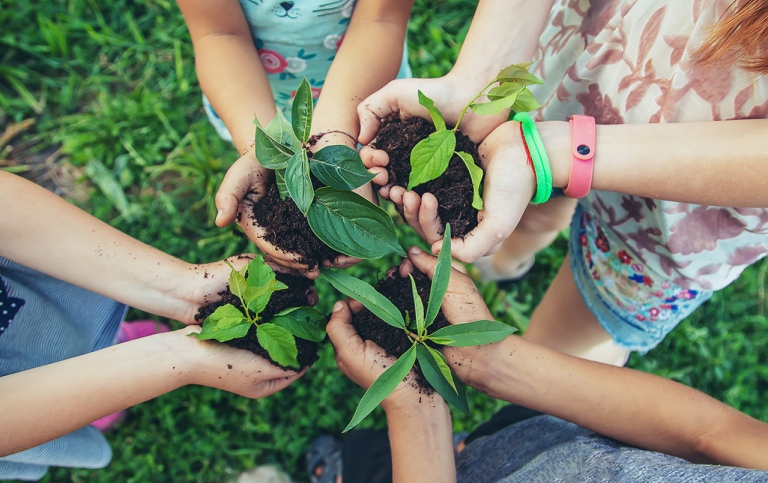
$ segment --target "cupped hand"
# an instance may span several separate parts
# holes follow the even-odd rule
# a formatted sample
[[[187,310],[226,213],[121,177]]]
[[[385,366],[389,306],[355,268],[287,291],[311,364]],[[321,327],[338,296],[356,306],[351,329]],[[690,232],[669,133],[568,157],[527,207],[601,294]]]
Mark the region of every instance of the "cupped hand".
[[[187,324],[199,324],[194,317],[200,307],[221,299],[219,293],[227,289],[228,281],[232,266],[238,270],[245,266],[255,257],[252,253],[234,256],[222,261],[204,264],[184,264],[181,272],[173,281],[174,286],[168,290],[170,298],[166,304],[172,312],[164,315]],[[305,275],[304,271],[290,269],[279,264],[266,255],[265,260],[275,272],[286,273],[297,276]],[[313,288],[307,298],[307,305],[314,305],[318,302],[316,293]]]
[[[191,384],[213,387],[253,399],[266,397],[287,387],[303,375],[306,370],[299,372],[281,369],[263,358],[245,350],[237,349],[215,341],[201,341],[189,335],[199,331],[201,327],[188,327],[177,331],[185,336],[193,347],[181,356],[188,362],[188,379]]]
[[[352,324],[352,314],[362,310],[362,305],[355,301],[346,302],[338,301],[334,306],[330,320],[326,327],[327,334],[334,346],[337,366],[351,380],[367,390],[382,373],[396,361],[395,357],[387,355],[383,349],[374,342],[360,338]],[[400,408],[420,405],[424,398],[432,398],[442,401],[437,392],[430,396],[423,395],[413,381],[415,375],[412,370],[406,377],[381,404],[386,410],[388,406],[396,406]]]
[[[456,74],[450,74],[434,79],[400,79],[392,81],[378,91],[362,101],[358,108],[361,128],[358,140],[364,147],[359,151],[364,164],[376,176],[372,182],[379,187],[379,194],[386,199],[390,199],[390,185],[386,168],[389,161],[387,153],[368,146],[375,138],[383,120],[393,115],[398,115],[402,118],[417,117],[431,119],[427,109],[418,103],[418,90],[434,101],[436,107],[442,114],[448,125],[454,125],[458,120],[464,107],[478,93],[474,90],[476,83]],[[475,142],[480,142],[495,128],[506,120],[506,113],[493,116],[478,116],[469,109],[460,123],[460,131],[468,136]]]
[[[493,316],[486,305],[474,282],[465,274],[453,268],[451,272],[448,287],[442,302],[441,310],[451,324],[458,324],[482,320],[494,320]],[[470,347],[443,347],[442,351],[451,367],[464,382],[475,387],[480,386],[495,356],[495,352],[501,343],[496,343]],[[436,268],[437,258],[421,250],[417,247],[412,247],[408,252],[408,258],[401,263],[399,270],[401,276],[406,277],[415,270],[422,272],[432,279]]]
[[[483,209],[478,214],[478,225],[463,238],[453,238],[452,243],[452,256],[466,263],[471,263],[484,256],[495,253],[517,225],[535,191],[535,180],[532,168],[527,162],[528,156],[524,146],[519,122],[507,122],[495,129],[479,147],[479,153],[484,170]],[[440,250],[444,226],[438,215],[438,200],[428,192],[421,197],[413,192],[406,192],[400,188],[393,187],[390,193],[393,199],[402,199],[403,217],[432,247],[433,253],[437,254]]]
[[[279,264],[285,267],[305,272],[305,276],[315,278],[319,275],[319,271],[297,261],[301,259],[300,255],[291,252],[287,252],[268,242],[265,238],[267,231],[253,220],[250,215],[254,203],[266,193],[268,185],[272,182],[273,172],[259,164],[253,146],[229,168],[223,180],[215,197],[215,202],[218,210],[215,222],[217,226],[224,227],[236,220],[248,238],[266,255]]]

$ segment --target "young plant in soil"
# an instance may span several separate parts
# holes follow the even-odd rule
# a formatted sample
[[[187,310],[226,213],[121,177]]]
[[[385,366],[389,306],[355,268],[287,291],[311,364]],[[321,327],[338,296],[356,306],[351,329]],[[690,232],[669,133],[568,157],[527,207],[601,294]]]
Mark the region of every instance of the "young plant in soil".
[[[233,268],[230,272],[228,290],[224,292],[222,301],[201,307],[197,315],[203,317],[202,332],[192,335],[202,340],[214,339],[239,348],[249,349],[258,354],[266,356],[279,366],[296,369],[309,365],[317,358],[317,344],[324,340],[326,317],[314,308],[296,305],[305,303],[310,282],[299,277],[281,276],[285,281],[298,279],[297,291],[274,304],[273,299],[281,299],[275,294],[281,291],[289,292],[289,285],[277,279],[277,275],[261,256],[257,256],[239,271]],[[299,357],[300,348],[303,354]]]
[[[453,325],[448,324],[444,317],[440,328],[434,329],[433,324],[441,315],[440,308],[449,283],[451,268],[450,245],[450,225],[446,225],[444,239],[431,285],[426,309],[413,276],[409,275],[414,308],[412,313],[396,305],[404,300],[391,301],[367,283],[345,274],[323,269],[323,275],[337,290],[361,303],[371,312],[389,326],[389,338],[406,337],[409,347],[400,354],[393,354],[399,357],[371,386],[363,396],[352,419],[344,431],[348,431],[360,422],[387,397],[416,365],[428,384],[448,402],[463,411],[469,412],[464,386],[451,370],[444,357],[437,348],[441,346],[472,346],[498,342],[517,330],[501,322],[485,320]]]
[[[527,86],[542,83],[539,79],[528,71],[529,63],[507,66],[471,100],[466,104],[455,125],[449,129],[443,117],[430,98],[418,91],[419,103],[427,109],[433,122],[433,126],[421,118],[414,118],[403,121],[397,118],[387,120],[374,141],[374,146],[387,152],[390,159],[388,168],[390,180],[395,184],[416,192],[420,195],[429,192],[435,195],[438,201],[438,212],[442,221],[449,223],[454,227],[454,236],[463,237],[477,225],[477,212],[483,208],[481,191],[482,187],[483,173],[475,144],[458,130],[468,108],[481,115],[497,114],[506,109],[518,112],[527,112],[541,107]],[[476,102],[482,96],[487,96],[488,102]]]
[[[309,149],[318,137],[310,138],[310,128],[313,115],[313,103],[309,84],[305,78],[297,90],[292,105],[292,122],[288,122],[280,111],[265,128],[257,124],[255,141],[257,158],[264,167],[274,170],[277,193],[280,201],[285,202],[290,198],[306,220],[311,231],[307,230],[306,237],[314,235],[335,252],[358,258],[379,258],[391,253],[406,256],[399,244],[392,219],[386,212],[361,196],[351,191],[369,182],[374,177],[365,168],[357,152],[347,146],[329,145],[312,154]],[[278,219],[277,226],[272,226],[272,230],[279,234],[283,225]],[[321,251],[319,256],[332,256],[333,252]],[[259,216],[259,207],[254,206],[254,219]],[[291,247],[281,246],[278,241],[277,245],[292,252]],[[271,211],[276,207],[267,207]]]

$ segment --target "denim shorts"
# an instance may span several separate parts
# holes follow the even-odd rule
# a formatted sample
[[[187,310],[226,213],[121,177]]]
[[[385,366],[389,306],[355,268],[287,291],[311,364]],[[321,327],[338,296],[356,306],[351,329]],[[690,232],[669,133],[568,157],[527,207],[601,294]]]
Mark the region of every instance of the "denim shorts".
[[[617,345],[645,354],[659,344],[670,331],[702,304],[711,297],[713,291],[687,289],[675,283],[668,277],[648,265],[607,226],[602,225],[600,218],[580,201],[571,225],[569,246],[570,262],[576,285],[587,306]]]

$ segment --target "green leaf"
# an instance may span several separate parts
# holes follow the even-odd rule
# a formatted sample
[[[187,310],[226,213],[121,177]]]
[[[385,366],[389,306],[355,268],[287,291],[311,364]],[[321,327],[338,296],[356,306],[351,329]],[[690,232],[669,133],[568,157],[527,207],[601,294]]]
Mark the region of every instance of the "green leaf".
[[[264,130],[272,138],[284,146],[290,149],[293,154],[301,149],[301,142],[297,137],[293,130],[291,123],[286,119],[282,111],[278,109],[276,114]]]
[[[297,337],[314,342],[319,343],[325,339],[325,326],[327,322],[327,317],[312,307],[299,307],[288,311],[284,311],[272,318],[269,322],[275,325],[284,328]]]
[[[275,182],[277,186],[280,198],[283,201],[289,197],[289,193],[287,189],[285,178],[285,170],[274,170],[275,178]]]
[[[291,367],[298,368],[299,366],[297,359],[298,352],[294,336],[286,329],[270,323],[264,323],[257,326],[257,336],[259,343],[268,353],[271,359],[284,367]]]
[[[217,308],[212,314],[208,316],[204,322],[205,324],[207,322],[220,329],[227,329],[248,321],[240,310],[230,303]]]
[[[271,282],[276,280],[275,271],[269,266],[261,255],[257,254],[247,265],[247,273],[246,284],[250,287],[266,287]]]
[[[343,432],[348,431],[358,424],[380,404],[386,397],[390,395],[411,370],[416,360],[416,351],[414,347],[411,347],[391,366],[376,380],[366,392],[359,403],[352,419]]]
[[[498,85],[492,88],[487,94],[488,99],[492,101],[508,97],[516,96],[525,89],[525,86],[521,84],[513,82],[509,82]]]
[[[419,344],[417,347],[417,359],[423,375],[429,384],[450,404],[469,415],[469,409],[466,394],[466,390],[464,384],[453,374],[441,353],[425,345]]]
[[[306,215],[314,196],[314,191],[310,175],[309,164],[307,153],[303,150],[292,156],[285,171],[286,186],[291,197],[302,212]]]
[[[497,114],[504,110],[512,107],[516,100],[517,96],[511,96],[489,102],[481,103],[474,103],[469,106],[476,113],[480,115],[492,115]]]
[[[249,310],[256,316],[264,311],[270,300],[273,293],[276,291],[287,287],[279,282],[274,281],[263,287],[248,287],[246,291],[244,299],[245,299]]]
[[[239,272],[233,269],[230,273],[228,283],[229,281],[230,292],[238,297],[242,297],[245,291],[247,285],[244,276]]]
[[[405,257],[406,255],[399,243],[392,218],[385,211],[354,192],[342,191],[328,187],[317,189],[314,202],[310,206],[307,215],[307,220],[313,232],[332,249],[349,256],[365,259],[376,259],[392,253]]]
[[[208,340],[212,339],[224,342],[237,338],[241,338],[247,335],[249,329],[252,325],[237,308],[229,304],[220,307],[204,321],[202,331],[193,335],[201,340]]]
[[[291,110],[293,131],[302,143],[306,143],[309,140],[311,124],[313,113],[313,102],[311,88],[306,78],[304,78],[297,90],[293,101]]]
[[[291,149],[281,144],[276,140],[271,137],[257,125],[255,139],[256,144],[255,149],[256,157],[260,164],[266,168],[276,170],[285,169],[291,157],[295,154]]]
[[[442,115],[438,109],[434,106],[434,102],[428,97],[419,90],[418,95],[419,103],[427,109],[432,119],[434,125],[437,131],[446,130],[446,124]]]
[[[424,314],[424,310],[423,303],[418,293],[415,281],[412,275],[410,273],[409,276],[412,288],[412,292],[415,310],[415,317],[417,333],[421,336],[425,332]]]
[[[469,172],[473,187],[473,196],[472,207],[478,210],[483,210],[483,201],[480,192],[484,172],[481,167],[477,166],[472,156],[465,152],[455,152],[463,161]]]
[[[339,145],[330,145],[313,154],[310,160],[310,169],[317,178],[326,185],[341,190],[352,190],[361,186],[373,179],[374,175],[367,171],[357,151],[347,146]]]
[[[506,67],[500,71],[495,80],[499,82],[516,82],[524,85],[537,84],[542,84],[542,81],[537,77],[529,72],[528,69],[532,63],[528,63],[518,64],[514,64]]]
[[[334,271],[327,269],[322,269],[321,273],[335,289],[345,295],[358,301],[375,315],[388,324],[398,328],[406,328],[406,323],[399,309],[388,299],[379,293],[368,283],[343,273]]]
[[[450,224],[446,224],[440,251],[431,284],[430,291],[425,320],[425,326],[429,327],[435,319],[438,314],[449,283],[452,268],[451,263],[451,231]]]
[[[410,161],[412,169],[409,177],[408,190],[423,183],[427,182],[440,176],[447,168],[456,146],[456,141],[455,132],[448,130],[436,132],[419,142],[413,149],[410,156]]]
[[[541,107],[541,105],[536,99],[533,95],[530,90],[526,89],[517,96],[517,100],[511,107],[514,111],[519,112],[529,112],[537,109]]]
[[[506,324],[496,321],[482,320],[473,322],[452,325],[442,328],[429,335],[429,338],[438,344],[442,345],[462,347],[480,345],[494,343],[502,340],[516,331],[516,329]]]

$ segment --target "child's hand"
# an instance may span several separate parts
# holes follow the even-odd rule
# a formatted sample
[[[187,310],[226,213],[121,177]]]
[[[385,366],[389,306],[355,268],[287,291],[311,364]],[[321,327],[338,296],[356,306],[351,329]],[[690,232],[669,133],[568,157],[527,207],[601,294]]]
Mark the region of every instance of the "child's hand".
[[[227,226],[237,219],[237,223],[243,230],[248,238],[264,253],[277,263],[285,267],[302,271],[311,278],[315,278],[320,274],[318,270],[309,271],[307,266],[295,262],[301,257],[297,254],[283,251],[265,240],[266,229],[256,224],[249,214],[252,208],[252,203],[260,198],[266,191],[268,185],[272,180],[273,172],[263,167],[256,158],[254,148],[251,148],[232,165],[227,172],[215,197],[215,201],[218,211],[215,222],[217,226],[223,227]]]
[[[213,341],[201,341],[188,335],[200,331],[200,327],[188,327],[175,332],[184,335],[191,349],[180,355],[187,363],[187,383],[213,387],[254,399],[266,397],[287,387],[303,375],[305,371],[298,372],[281,369],[263,358],[245,350],[236,349],[224,344]]]
[[[246,254],[231,257],[223,261],[204,264],[186,264],[182,273],[172,281],[176,284],[170,291],[170,296],[172,300],[164,305],[174,308],[172,314],[162,314],[189,325],[201,323],[193,319],[199,307],[220,299],[219,293],[226,289],[231,270],[230,265],[236,269],[240,269],[249,263],[254,255]],[[303,272],[288,269],[276,263],[268,257],[264,258],[275,271],[302,276]],[[314,305],[317,301],[317,294],[312,290],[307,295],[307,305]],[[172,306],[175,301],[176,307]]]
[[[365,341],[360,338],[352,324],[352,313],[362,310],[362,305],[355,301],[346,302],[340,301],[335,304],[329,323],[325,329],[335,348],[337,366],[350,379],[365,389],[369,388],[380,375],[395,362],[395,358],[387,355],[382,348],[372,341]],[[390,407],[396,407],[400,409],[413,406],[421,406],[420,402],[426,398],[434,398],[439,401],[443,401],[435,392],[431,397],[420,394],[419,390],[411,381],[415,374],[412,371],[382,403],[382,407],[386,410]]]
[[[460,272],[454,268],[451,272],[449,283],[441,308],[443,313],[451,324],[457,324],[481,320],[495,320],[474,283],[466,274]],[[441,350],[446,357],[449,365],[464,382],[470,385],[475,386],[483,381],[496,356],[495,352],[501,342],[493,344],[467,347],[445,347]],[[413,246],[408,252],[408,258],[401,263],[399,270],[401,276],[406,277],[414,270],[418,270],[426,274],[431,280],[434,274],[437,258]]]

